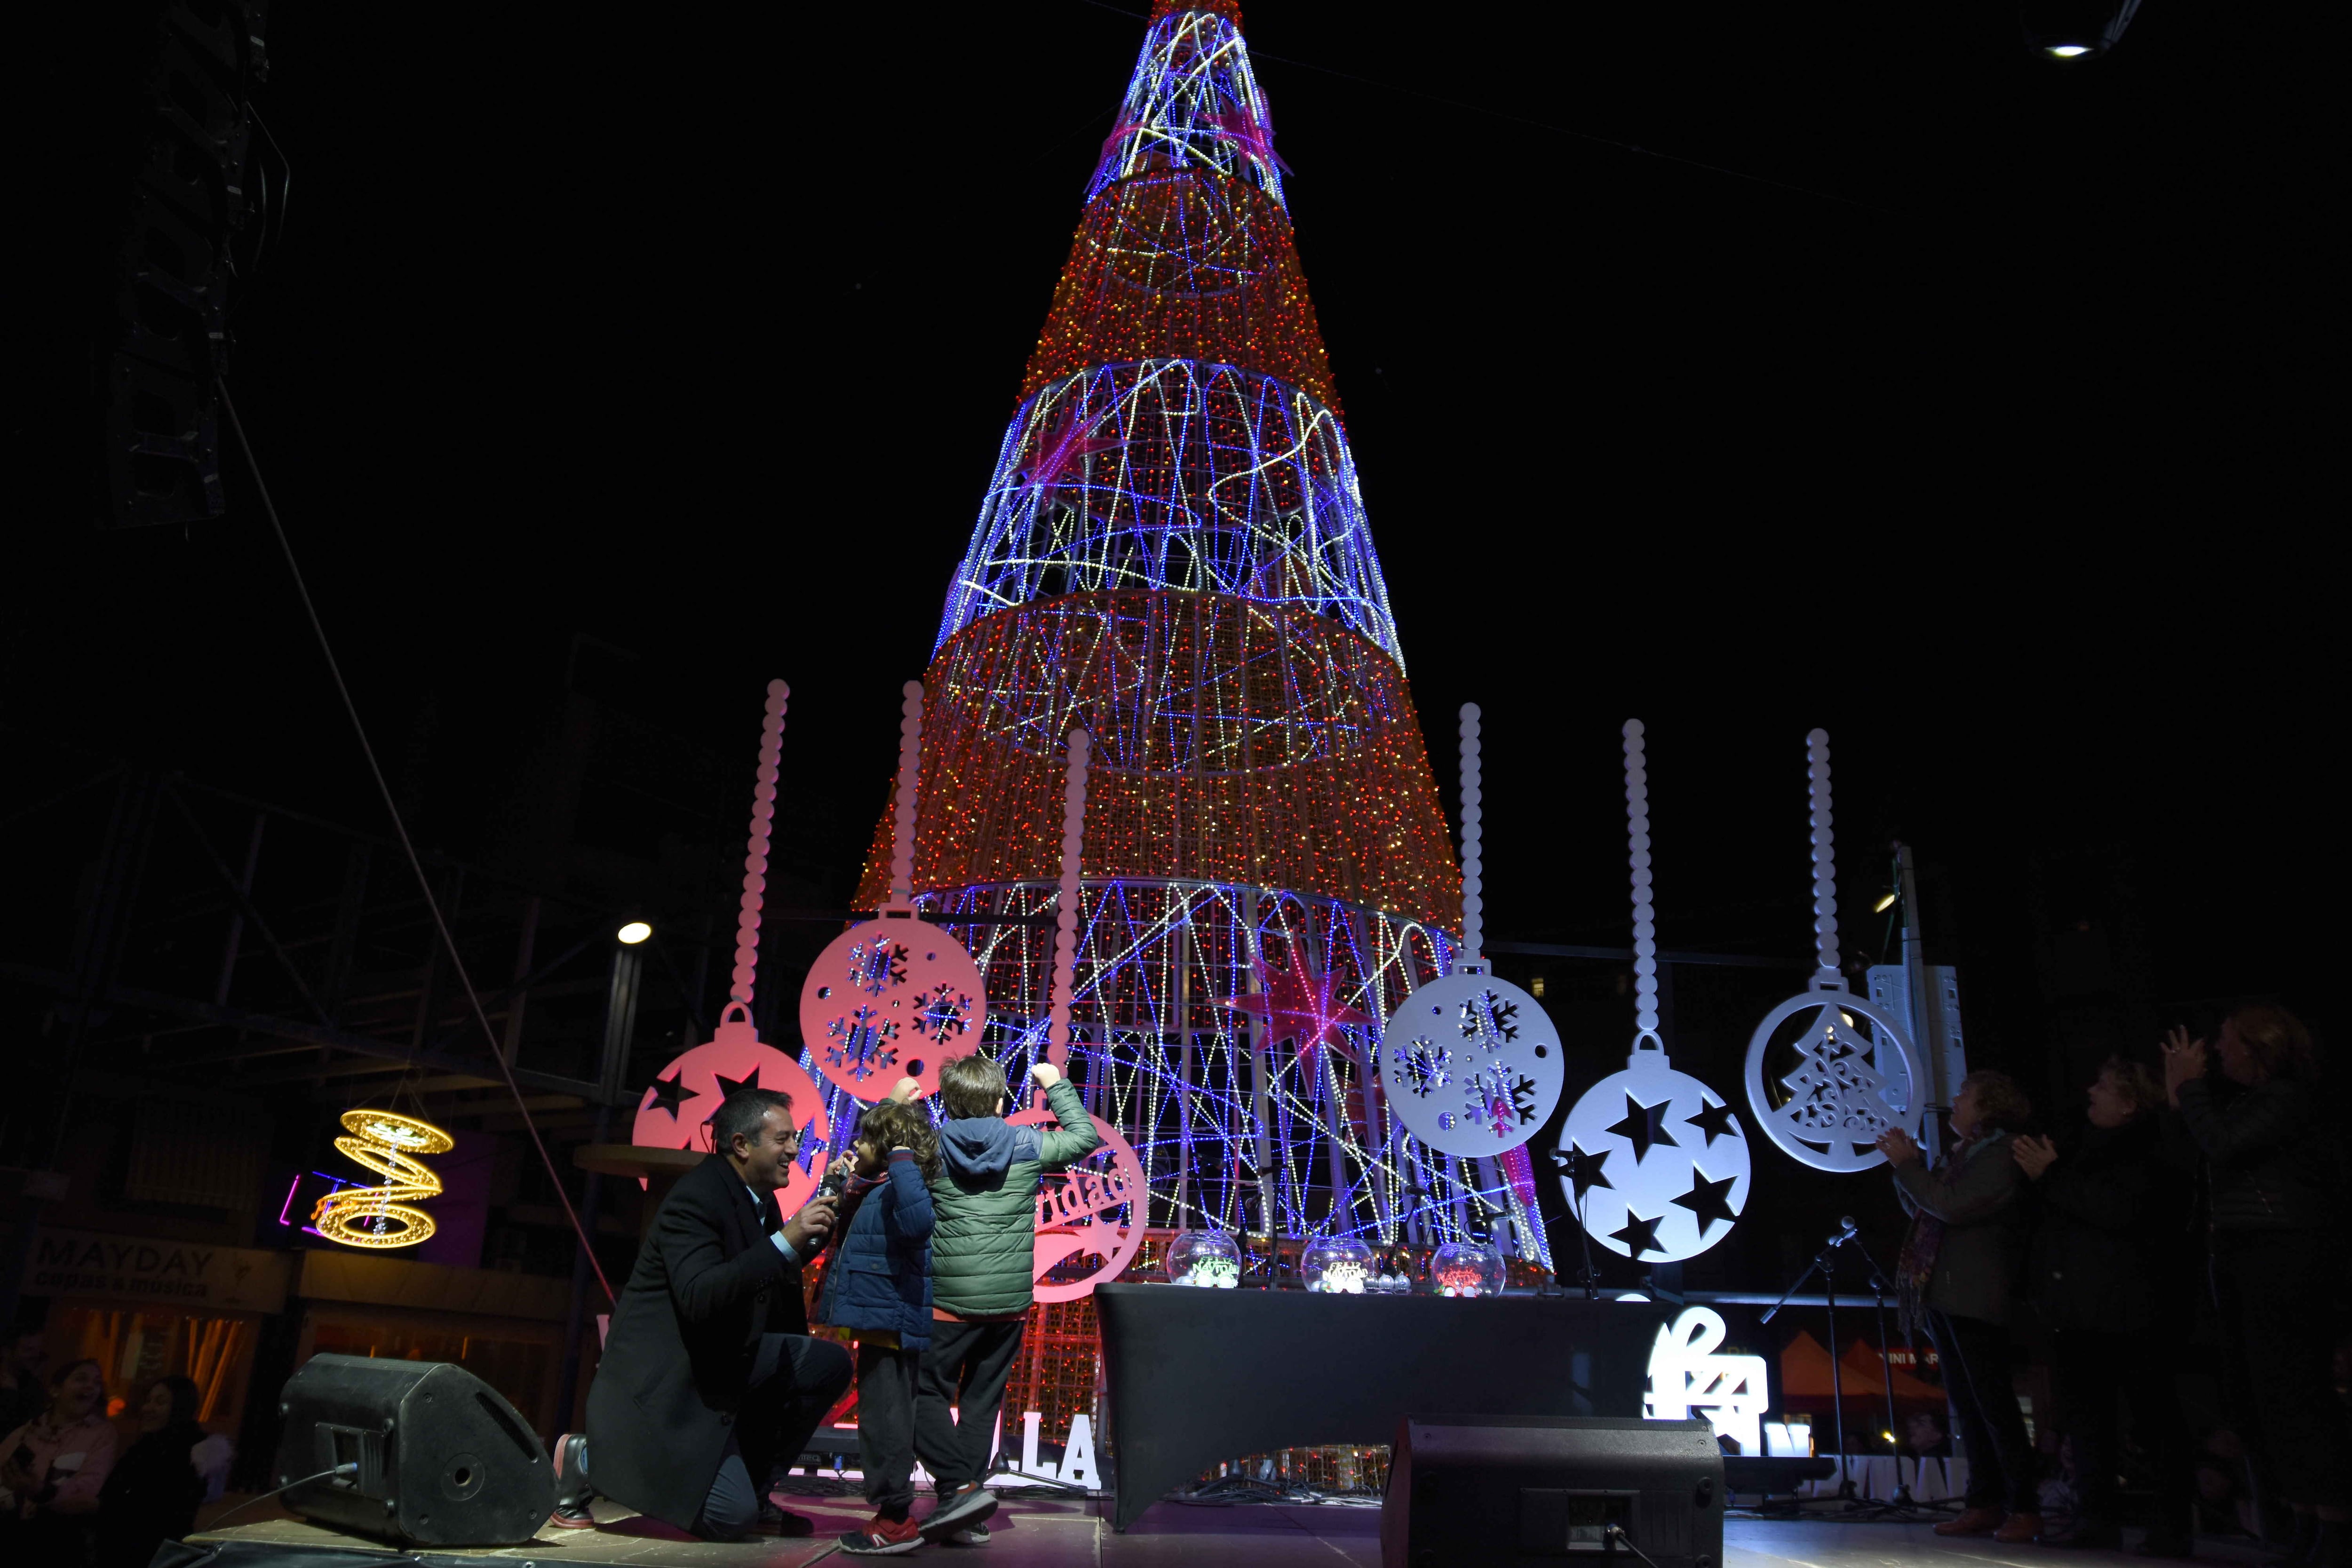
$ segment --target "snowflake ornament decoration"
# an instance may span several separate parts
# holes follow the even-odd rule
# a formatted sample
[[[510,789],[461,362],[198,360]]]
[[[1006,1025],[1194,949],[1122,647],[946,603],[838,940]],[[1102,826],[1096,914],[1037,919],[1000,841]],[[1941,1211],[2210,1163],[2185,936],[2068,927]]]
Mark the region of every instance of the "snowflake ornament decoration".
[[[970,1031],[973,1016],[973,997],[942,983],[919,999],[912,1023],[916,1032],[939,1043],[950,1043]]]
[[[1394,1049],[1392,1081],[1400,1092],[1409,1092],[1424,1099],[1450,1083],[1451,1050],[1423,1037],[1412,1039]]]
[[[886,1097],[902,1076],[915,1078],[926,1097],[938,1091],[938,1069],[947,1056],[972,1048],[963,1038],[987,1010],[981,972],[960,940],[950,931],[915,918],[911,889],[921,740],[922,687],[910,681],[906,687],[888,903],[877,919],[855,925],[834,939],[809,971],[801,999],[802,1038],[819,1049],[816,1064],[830,1080],[868,1104]]]
[[[1576,1102],[1563,1125],[1559,1152],[1565,1196],[1586,1232],[1602,1246],[1639,1261],[1675,1262],[1701,1253],[1727,1237],[1749,1197],[1751,1156],[1740,1126],[1725,1101],[1696,1078],[1673,1068],[1658,1031],[1656,949],[1643,725],[1630,720],[1623,728],[1635,957],[1637,1034],[1624,1069],[1601,1079]]]
[[[1813,853],[1817,968],[1806,992],[1771,1009],[1750,1037],[1745,1073],[1748,1101],[1759,1125],[1776,1146],[1800,1163],[1826,1172],[1855,1172],[1884,1163],[1874,1140],[1895,1128],[1918,1138],[1922,1098],[1913,1087],[1921,1080],[1909,1047],[1897,1022],[1870,1002],[1848,993],[1839,968],[1830,761],[1827,732],[1816,729],[1808,735]]]
[[[861,1005],[828,1023],[825,1061],[828,1075],[837,1079],[845,1071],[853,1081],[862,1082],[878,1073],[885,1073],[896,1063],[898,1052],[891,1043],[899,1032],[898,1021],[879,1017],[872,1006]]]
[[[1409,1133],[1441,1153],[1495,1157],[1524,1145],[1557,1107],[1564,1081],[1563,1058],[1556,1031],[1535,997],[1491,973],[1480,951],[1482,906],[1480,870],[1482,810],[1478,766],[1478,710],[1466,704],[1463,711],[1463,942],[1456,968],[1413,991],[1391,1016],[1378,1060],[1390,1107]]]

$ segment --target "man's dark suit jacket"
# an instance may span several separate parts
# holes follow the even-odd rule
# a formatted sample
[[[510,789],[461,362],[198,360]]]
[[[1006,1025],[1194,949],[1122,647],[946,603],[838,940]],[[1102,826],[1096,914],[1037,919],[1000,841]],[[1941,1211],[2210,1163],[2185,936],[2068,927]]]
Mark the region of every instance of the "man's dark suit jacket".
[[[774,1247],[743,1184],[724,1157],[714,1153],[679,1180],[656,1215],[614,1312],[588,1403],[589,1476],[598,1492],[681,1529],[693,1528],[729,1439],[733,1432],[756,1488],[768,1478],[772,1434],[734,1428],[762,1333],[807,1333],[801,1271]],[[773,1216],[777,1199],[769,1193],[763,1206]]]

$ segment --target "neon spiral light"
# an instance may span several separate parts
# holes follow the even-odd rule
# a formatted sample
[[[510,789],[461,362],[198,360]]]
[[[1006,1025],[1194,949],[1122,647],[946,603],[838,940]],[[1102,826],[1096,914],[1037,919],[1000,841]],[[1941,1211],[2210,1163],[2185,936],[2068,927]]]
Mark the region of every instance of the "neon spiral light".
[[[353,1109],[340,1118],[350,1135],[336,1137],[335,1145],[347,1157],[386,1179],[381,1186],[344,1188],[321,1198],[313,1210],[312,1224],[321,1235],[342,1245],[371,1248],[389,1248],[421,1244],[436,1232],[435,1221],[414,1203],[439,1195],[444,1188],[438,1176],[420,1162],[419,1156],[448,1152],[455,1143],[450,1134],[424,1121],[387,1111]]]

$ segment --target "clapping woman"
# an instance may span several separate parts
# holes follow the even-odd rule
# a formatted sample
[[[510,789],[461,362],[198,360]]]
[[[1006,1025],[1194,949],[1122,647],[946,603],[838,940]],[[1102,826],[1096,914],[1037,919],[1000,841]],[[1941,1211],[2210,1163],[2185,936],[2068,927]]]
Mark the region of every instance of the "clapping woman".
[[[2175,1279],[2161,1259],[2167,1238],[2179,1239],[2185,1226],[2185,1184],[2166,1161],[2158,1121],[2164,1092],[2147,1067],[2115,1057],[2105,1063],[2086,1093],[2086,1125],[2060,1141],[2025,1135],[2011,1141],[2012,1157],[2038,1190],[2041,1209],[2027,1270],[2027,1299],[2052,1334],[2053,1363],[2061,1414],[2074,1445],[2083,1507],[2071,1530],[2042,1537],[2043,1543],[2108,1550],[2119,1546],[2117,1414],[2121,1402],[2130,1402],[2133,1432],[2156,1471],[2157,1517],[2140,1551],[2148,1555],[2186,1556],[2191,1546],[2192,1500],[2188,1434],[2178,1405],[2168,1346],[2178,1339]]]
[[[2208,1186],[2212,1280],[2219,1307],[2242,1354],[2244,1386],[2268,1471],[2296,1517],[2296,1536],[2286,1563],[2293,1568],[2346,1568],[2352,1563],[2352,1436],[2330,1387],[2335,1272],[2343,1266],[2336,1244],[2341,1152],[2329,1120],[2335,1109],[2320,1092],[2317,1054],[2309,1030],[2285,1008],[2260,1004],[2240,1006],[2224,1020],[2217,1042],[2221,1083],[2209,1079],[2207,1043],[2176,1027],[2164,1044],[2167,1095],[2202,1160]]]
[[[1917,1145],[1901,1130],[1890,1130],[1876,1142],[1893,1171],[1900,1199],[1914,1217],[1895,1271],[1906,1321],[1924,1327],[1937,1350],[1956,1430],[1965,1446],[1969,1470],[1964,1512],[1934,1527],[1941,1536],[1991,1534],[2003,1542],[2031,1542],[2040,1532],[2036,1458],[2013,1392],[2015,1356],[2007,1332],[2014,1303],[2024,1178],[2008,1143],[2031,1115],[2030,1101],[2013,1079],[1998,1071],[1977,1071],[1965,1078],[1948,1117],[1958,1145],[1941,1166],[1929,1170]]]

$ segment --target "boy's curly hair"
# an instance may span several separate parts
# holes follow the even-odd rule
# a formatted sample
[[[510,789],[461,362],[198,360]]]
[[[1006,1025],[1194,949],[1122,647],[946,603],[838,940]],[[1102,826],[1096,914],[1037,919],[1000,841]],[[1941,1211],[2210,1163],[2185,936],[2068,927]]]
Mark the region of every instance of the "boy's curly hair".
[[[940,1175],[941,1168],[938,1134],[925,1109],[919,1103],[887,1100],[865,1111],[855,1134],[858,1142],[871,1142],[887,1152],[900,1146],[909,1149],[927,1181]]]

